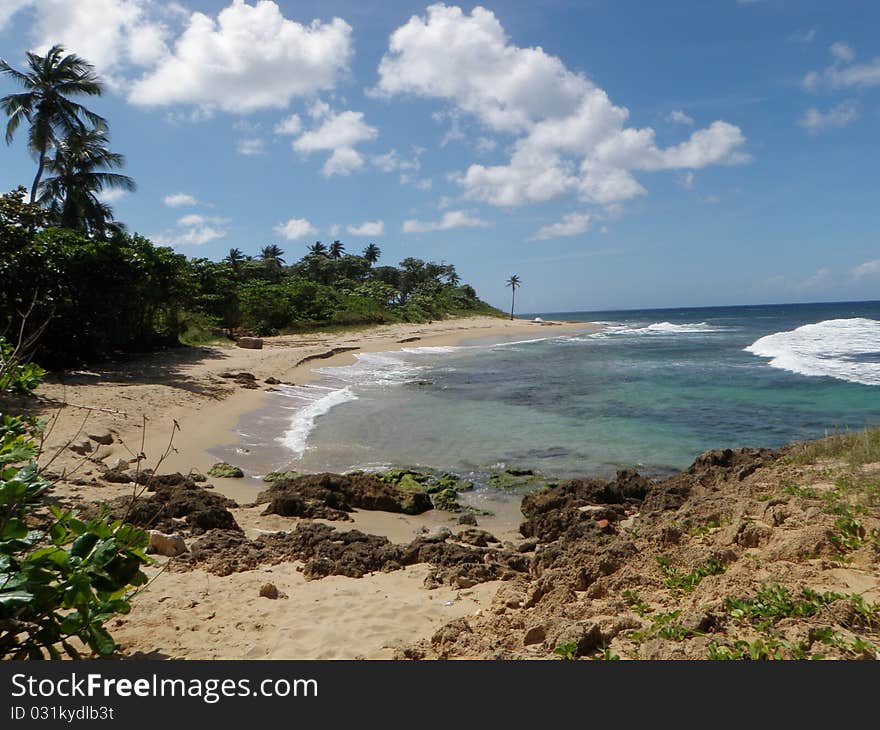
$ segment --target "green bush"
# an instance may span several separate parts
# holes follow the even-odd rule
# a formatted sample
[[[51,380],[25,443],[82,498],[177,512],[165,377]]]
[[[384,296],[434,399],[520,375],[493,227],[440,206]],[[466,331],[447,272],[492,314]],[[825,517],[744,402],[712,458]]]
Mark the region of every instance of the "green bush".
[[[130,589],[148,582],[141,568],[150,561],[144,553],[149,538],[144,531],[118,521],[112,522],[103,514],[92,520],[81,520],[74,513],[51,506],[45,510],[44,497],[50,485],[40,474],[36,464],[39,423],[19,417],[1,416],[0,421],[0,658],[23,659],[61,658],[61,649],[73,658],[80,657],[80,651],[70,640],[76,637],[97,655],[106,656],[115,652],[115,643],[105,627],[107,620],[130,611]]]

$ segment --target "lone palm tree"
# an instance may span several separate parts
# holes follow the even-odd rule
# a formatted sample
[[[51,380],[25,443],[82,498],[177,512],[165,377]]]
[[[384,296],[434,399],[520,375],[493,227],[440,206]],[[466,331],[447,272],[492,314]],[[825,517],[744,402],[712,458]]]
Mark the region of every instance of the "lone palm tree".
[[[285,252],[276,245],[269,245],[261,248],[260,258],[266,265],[275,268],[279,268],[284,265],[285,262],[283,256]]]
[[[506,285],[512,289],[512,298],[510,318],[512,321],[514,318],[514,312],[515,294],[516,290],[521,284],[521,280],[517,275],[513,275],[507,280]]]
[[[87,131],[86,122],[99,129],[106,129],[106,119],[71,100],[70,96],[98,96],[103,93],[103,87],[91,64],[74,54],[64,55],[63,46],[55,45],[43,56],[27,52],[28,70],[22,73],[0,58],[0,73],[10,77],[24,87],[24,93],[11,94],[0,99],[0,108],[7,114],[6,141],[10,145],[18,127],[24,120],[29,124],[28,147],[37,160],[38,166],[31,190],[30,202],[35,202],[50,149],[71,133]]]
[[[74,130],[56,145],[54,156],[45,160],[45,169],[49,174],[40,185],[39,202],[52,212],[61,226],[88,234],[104,233],[113,219],[111,208],[100,199],[100,193],[109,190],[135,191],[136,183],[128,176],[112,171],[123,167],[125,162],[123,155],[112,152],[107,148],[108,136],[102,128],[85,130]]]
[[[371,243],[363,250],[363,256],[371,265],[376,263],[380,257],[381,251],[379,247],[373,243]]]
[[[447,265],[445,276],[446,276],[447,283],[453,286],[457,286],[462,281],[456,270],[454,265]]]
[[[330,258],[337,259],[341,258],[345,251],[345,247],[339,240],[335,240],[330,246],[328,251]]]
[[[318,241],[312,245],[308,247],[309,255],[322,256],[327,255],[327,248],[322,242]]]

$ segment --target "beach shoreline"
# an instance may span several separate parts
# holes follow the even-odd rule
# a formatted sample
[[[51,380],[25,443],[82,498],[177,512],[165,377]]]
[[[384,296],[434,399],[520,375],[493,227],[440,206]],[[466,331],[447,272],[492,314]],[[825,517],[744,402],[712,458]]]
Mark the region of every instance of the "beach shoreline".
[[[314,383],[322,377],[317,369],[350,365],[358,354],[400,351],[405,347],[448,347],[473,339],[485,340],[524,336],[551,337],[594,331],[597,326],[587,322],[537,322],[486,317],[470,317],[422,323],[399,323],[337,333],[311,333],[263,338],[263,349],[253,350],[234,346],[198,346],[168,350],[85,371],[75,371],[48,376],[40,389],[41,406],[37,414],[48,421],[47,454],[61,452],[52,465],[53,472],[82,470],[82,456],[64,447],[68,443],[89,442],[88,435],[112,436],[112,444],[89,443],[94,450],[85,455],[110,465],[120,459],[131,460],[142,454],[141,467],[170,472],[206,472],[217,459],[209,450],[238,442],[237,426],[243,415],[263,409],[272,386],[267,380],[299,385]],[[247,502],[254,492],[255,480],[218,479],[217,490],[233,499]],[[248,372],[254,380],[240,380],[221,376]],[[322,355],[348,347],[327,357]]]

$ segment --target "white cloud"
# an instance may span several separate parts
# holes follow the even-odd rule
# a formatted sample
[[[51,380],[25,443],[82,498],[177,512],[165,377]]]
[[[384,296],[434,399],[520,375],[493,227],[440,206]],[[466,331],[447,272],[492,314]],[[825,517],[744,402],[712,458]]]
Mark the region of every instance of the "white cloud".
[[[32,32],[38,51],[43,52],[52,45],[62,44],[68,52],[74,52],[88,60],[115,84],[120,81],[114,76],[121,66],[129,64],[145,66],[159,62],[168,52],[167,43],[170,33],[166,20],[171,17],[163,5],[147,0],[40,0],[34,3],[35,17]]]
[[[809,133],[814,135],[827,130],[846,127],[860,116],[858,106],[853,100],[846,100],[824,112],[814,107],[808,108],[798,123]]]
[[[880,274],[880,259],[867,261],[853,268],[851,272],[854,277],[859,278],[876,275]]]
[[[288,135],[295,136],[299,134],[302,128],[301,118],[296,114],[292,114],[277,124],[274,128],[275,135]]]
[[[352,235],[368,237],[376,237],[384,235],[385,227],[383,220],[378,220],[376,221],[366,221],[358,226],[349,225],[346,230]]]
[[[835,42],[830,47],[830,52],[836,61],[843,63],[850,63],[854,60],[855,56],[854,50],[848,44],[841,42]]]
[[[108,188],[100,192],[97,196],[100,201],[106,204],[111,204],[121,199],[127,195],[128,191],[121,189]]]
[[[0,5],[0,30],[4,29],[18,11],[33,5],[34,0],[4,0]]]
[[[653,129],[625,127],[629,111],[612,103],[605,92],[583,75],[569,70],[561,60],[540,49],[513,46],[493,12],[478,6],[468,15],[459,8],[438,4],[430,6],[425,17],[414,16],[391,35],[388,51],[379,64],[379,83],[372,93],[388,97],[404,93],[449,101],[455,105],[455,110],[444,114],[454,120],[457,113],[471,114],[489,131],[516,135],[507,165],[486,166],[475,164],[452,179],[464,188],[465,196],[500,206],[515,206],[549,200],[574,192],[584,201],[605,205],[621,202],[646,192],[631,173],[636,170],[655,170],[704,167],[708,165],[744,163],[751,158],[742,151],[746,140],[738,127],[720,120],[675,146],[664,149],[656,146]]]
[[[378,135],[378,130],[366,123],[362,112],[346,111],[338,113],[322,108],[318,114],[311,115],[321,122],[318,126],[302,134],[292,144],[294,150],[307,154],[312,152],[332,150],[332,154],[324,164],[321,172],[328,177],[336,174],[345,176],[364,166],[363,156],[354,148],[357,144],[375,139]]]
[[[591,218],[590,214],[571,213],[563,216],[562,220],[556,223],[542,227],[532,236],[531,240],[544,240],[561,237],[575,236],[585,232],[588,228]]]
[[[172,246],[183,245],[203,245],[217,239],[225,237],[227,233],[225,226],[229,223],[229,219],[218,217],[207,217],[197,214],[188,214],[177,220],[175,230],[167,231],[153,237],[159,244]]]
[[[478,151],[482,153],[490,152],[496,148],[497,142],[492,138],[484,136],[479,136],[475,142],[475,146]]]
[[[195,197],[190,194],[184,193],[167,194],[163,199],[164,204],[169,207],[177,207],[194,206],[199,204],[199,202]]]
[[[372,157],[372,161],[373,165],[383,172],[419,171],[421,165],[419,157],[423,150],[416,148],[414,158],[407,159],[400,156],[394,148],[382,155],[376,155]]]
[[[275,233],[284,237],[288,240],[296,240],[317,235],[319,230],[311,224],[306,218],[290,218],[287,222],[279,224],[273,229]]]
[[[202,216],[198,214],[191,214],[184,216],[177,221],[177,226],[188,227],[203,225],[207,220]]]
[[[689,190],[693,188],[695,180],[695,175],[693,171],[687,171],[681,179],[680,183],[682,187]]]
[[[254,137],[252,138],[243,138],[238,140],[237,145],[237,152],[244,156],[254,156],[263,154],[265,151],[265,142],[262,138]]]
[[[455,228],[467,227],[480,228],[488,227],[491,224],[463,211],[457,210],[455,211],[447,211],[439,221],[432,221],[428,222],[413,219],[404,221],[402,228],[404,233],[420,233],[449,230]]]
[[[694,119],[681,110],[674,110],[668,115],[667,120],[673,123],[691,126],[694,124]]]
[[[880,56],[866,63],[853,63],[855,56],[853,49],[845,43],[837,42],[832,45],[829,50],[833,58],[833,63],[822,71],[811,71],[806,74],[802,82],[803,87],[809,91],[818,91],[824,88],[838,89],[851,88],[866,88],[880,85]]]
[[[334,237],[338,235],[341,229],[339,225],[337,224],[333,224],[329,227],[328,231],[330,235]]]
[[[261,109],[286,107],[293,97],[310,95],[333,87],[347,66],[352,53],[351,28],[345,21],[335,18],[325,23],[317,21],[304,25],[284,17],[278,5],[270,0],[259,0],[253,6],[242,0],[234,0],[215,17],[194,11],[189,17],[187,27],[173,44],[173,50],[133,85],[128,99],[134,103],[149,106],[165,106],[175,104],[195,104],[244,114]]]

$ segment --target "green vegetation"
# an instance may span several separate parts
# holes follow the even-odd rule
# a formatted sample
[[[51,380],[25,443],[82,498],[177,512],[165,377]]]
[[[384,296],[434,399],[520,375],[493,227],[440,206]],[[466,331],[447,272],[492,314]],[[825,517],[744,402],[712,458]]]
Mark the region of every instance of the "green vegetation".
[[[455,475],[447,472],[429,472],[410,469],[392,469],[378,475],[380,479],[401,488],[425,493],[430,495],[435,509],[451,512],[467,511],[477,513],[482,511],[468,507],[464,507],[459,503],[457,498],[459,493],[472,490],[474,486],[473,482],[461,479]]]
[[[570,641],[559,644],[554,648],[553,653],[559,656],[564,660],[574,660],[576,656],[578,641]]]
[[[20,127],[27,126],[27,146],[38,165],[30,193],[23,186],[0,197],[0,332],[22,332],[23,341],[39,341],[35,351],[25,352],[50,368],[74,365],[118,353],[186,343],[198,344],[243,334],[263,336],[308,329],[404,321],[419,322],[453,316],[502,313],[479,300],[473,287],[462,283],[453,265],[406,258],[397,267],[377,265],[382,251],[372,242],[359,254],[348,253],[342,241],[312,244],[300,259],[288,265],[283,249],[274,244],[263,245],[255,258],[234,247],[222,262],[186,257],[135,234],[128,234],[99,195],[109,189],[134,190],[134,181],[119,172],[125,163],[122,155],[110,151],[107,121],[72,99],[103,94],[103,85],[90,64],[56,45],[43,57],[29,52],[24,72],[0,60],[0,73],[21,85],[22,91],[0,99],[0,108],[7,115],[6,141],[12,143]]]
[[[83,645],[99,656],[113,654],[116,645],[104,625],[116,615],[129,613],[132,589],[148,582],[141,568],[150,561],[144,553],[149,541],[146,532],[119,521],[110,521],[105,513],[85,522],[74,513],[46,503],[46,493],[50,485],[37,466],[42,425],[33,419],[6,415],[0,416],[0,659],[24,659],[61,658],[61,650],[76,659]],[[72,638],[82,642],[79,648]]]
[[[636,591],[628,590],[623,590],[622,595],[628,606],[640,616],[645,617],[652,612],[650,605],[646,603]]]
[[[716,557],[711,557],[692,571],[686,574],[672,566],[667,556],[658,556],[657,561],[664,576],[664,585],[671,590],[689,592],[698,586],[705,576],[723,574],[726,570],[726,565]]]
[[[819,441],[813,441],[795,445],[787,457],[791,463],[800,464],[813,464],[821,460],[836,460],[843,461],[854,467],[859,467],[871,463],[880,462],[880,428],[870,428],[859,432],[843,432],[834,434]]]

